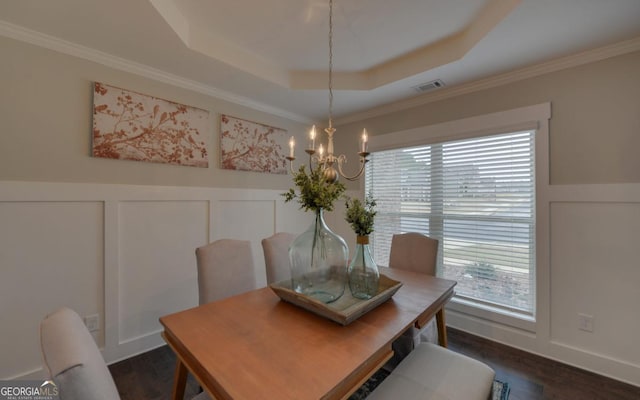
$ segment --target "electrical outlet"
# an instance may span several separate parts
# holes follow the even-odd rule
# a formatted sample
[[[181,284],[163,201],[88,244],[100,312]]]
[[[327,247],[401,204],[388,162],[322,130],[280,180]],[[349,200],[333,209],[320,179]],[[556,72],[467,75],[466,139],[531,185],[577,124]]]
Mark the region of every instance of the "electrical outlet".
[[[593,328],[594,318],[592,315],[590,315],[579,313],[578,316],[578,325],[579,329],[588,332],[593,332]]]
[[[94,315],[89,315],[84,317],[84,322],[87,328],[90,332],[98,331],[100,329],[99,324],[99,315],[97,314],[92,314]]]

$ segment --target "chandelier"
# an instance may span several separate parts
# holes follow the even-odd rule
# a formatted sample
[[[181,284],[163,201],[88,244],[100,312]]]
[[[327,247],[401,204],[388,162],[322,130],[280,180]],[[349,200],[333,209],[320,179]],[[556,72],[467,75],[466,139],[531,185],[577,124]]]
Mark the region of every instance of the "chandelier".
[[[360,163],[360,167],[356,174],[351,176],[346,175],[343,170],[343,164],[346,164],[347,160],[346,156],[342,154],[337,156],[334,153],[333,136],[336,130],[333,126],[332,116],[333,106],[333,82],[332,78],[333,60],[333,0],[329,0],[329,60],[328,83],[329,100],[328,115],[328,127],[324,129],[328,136],[326,148],[320,143],[316,151],[316,129],[314,124],[309,133],[309,143],[305,151],[309,156],[309,168],[313,170],[313,165],[315,162],[316,168],[320,168],[326,181],[332,183],[337,181],[340,176],[351,181],[357,180],[361,176],[364,171],[365,165],[368,161],[366,157],[368,156],[367,148],[368,136],[364,128],[360,141],[358,154]],[[291,173],[295,174],[293,166],[294,157],[295,140],[293,135],[289,141],[290,155],[285,158],[289,161]]]

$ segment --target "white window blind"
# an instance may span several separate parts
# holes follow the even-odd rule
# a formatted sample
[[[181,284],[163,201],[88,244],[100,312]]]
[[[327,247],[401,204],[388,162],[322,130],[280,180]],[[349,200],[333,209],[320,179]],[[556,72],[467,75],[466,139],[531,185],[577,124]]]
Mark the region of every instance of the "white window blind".
[[[398,233],[419,232],[440,240],[438,276],[459,281],[455,291],[459,297],[527,314],[533,314],[535,293],[535,218],[534,131],[527,131],[446,142],[416,147],[375,152],[371,156],[366,170],[365,190],[377,200],[377,214],[372,239],[374,258],[379,265],[387,265],[392,235]]]

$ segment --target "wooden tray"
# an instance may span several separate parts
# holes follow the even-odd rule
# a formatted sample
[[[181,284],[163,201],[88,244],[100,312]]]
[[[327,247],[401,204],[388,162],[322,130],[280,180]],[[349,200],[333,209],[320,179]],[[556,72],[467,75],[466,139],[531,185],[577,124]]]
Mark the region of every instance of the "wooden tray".
[[[291,287],[291,281],[287,280],[271,284],[270,287],[282,300],[288,302],[343,325],[347,325],[392,297],[403,284],[382,274],[381,273],[379,283],[378,292],[375,296],[368,300],[364,300],[353,297],[347,285],[344,295],[334,302],[327,304],[302,294],[295,292]]]

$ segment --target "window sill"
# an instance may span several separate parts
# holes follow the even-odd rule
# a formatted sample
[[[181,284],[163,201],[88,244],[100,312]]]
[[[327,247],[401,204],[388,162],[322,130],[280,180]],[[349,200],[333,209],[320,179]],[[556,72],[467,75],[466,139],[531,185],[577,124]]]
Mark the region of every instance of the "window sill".
[[[456,296],[447,304],[447,309],[475,317],[509,326],[530,332],[535,332],[536,328],[536,321],[534,316],[484,304]]]

